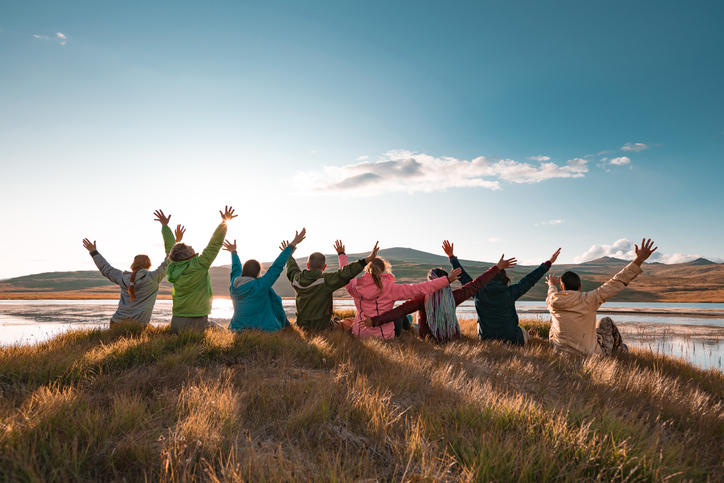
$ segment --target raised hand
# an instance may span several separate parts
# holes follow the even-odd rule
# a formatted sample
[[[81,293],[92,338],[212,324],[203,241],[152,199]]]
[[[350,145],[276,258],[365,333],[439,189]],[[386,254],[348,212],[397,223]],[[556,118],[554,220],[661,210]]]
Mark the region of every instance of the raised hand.
[[[462,269],[460,268],[456,268],[452,270],[448,276],[448,280],[450,284],[458,279],[461,273],[462,273]]]
[[[336,251],[338,255],[342,253],[346,253],[345,249],[345,245],[343,244],[341,240],[336,240],[333,245],[333,246]]]
[[[293,254],[295,250],[296,252],[296,246],[290,244],[288,241],[284,240],[281,243],[279,248],[283,251],[285,249],[289,246],[292,246],[293,248],[292,252]]]
[[[443,250],[449,258],[454,256],[454,244],[450,243],[448,240],[444,240],[442,246]]]
[[[219,214],[220,212],[222,218],[222,222],[227,222],[232,219],[238,216],[233,214],[234,213],[234,209],[230,206],[225,206],[225,211],[223,212],[219,211]]]
[[[229,252],[233,252],[237,251],[237,248],[236,239],[235,239],[233,244],[228,241],[229,240],[224,240],[223,245],[223,249],[229,251]]]
[[[86,249],[90,252],[96,250],[97,250],[96,243],[97,242],[93,241],[92,244],[89,239],[85,238],[84,240],[83,238],[83,244]]]
[[[290,243],[294,248],[305,239],[306,235],[306,229],[302,228],[301,232],[295,232],[295,236],[291,243]]]
[[[552,265],[553,264],[555,263],[561,251],[561,248],[560,248],[555,252],[554,252],[552,256],[549,259]]]
[[[504,258],[504,253],[501,257],[501,258],[497,264],[497,267],[501,270],[502,270],[515,267],[517,265],[517,261],[515,258],[505,259]]]
[[[546,279],[546,283],[547,282],[549,286],[557,286],[560,280],[560,278],[555,277],[555,274],[549,274]]]
[[[640,266],[644,261],[648,259],[651,255],[658,247],[653,248],[654,242],[650,239],[642,239],[641,248],[637,245],[635,245],[635,252],[637,256],[633,262]]]
[[[181,241],[186,231],[185,227],[182,225],[178,224],[175,230],[175,239],[176,243],[182,242]]]
[[[162,210],[156,210],[153,214],[157,217],[153,220],[155,221],[159,221],[163,226],[167,226],[170,221],[172,215],[165,216]]]
[[[378,244],[379,242],[377,241],[371,253],[365,258],[365,262],[368,263],[375,259],[379,250]]]

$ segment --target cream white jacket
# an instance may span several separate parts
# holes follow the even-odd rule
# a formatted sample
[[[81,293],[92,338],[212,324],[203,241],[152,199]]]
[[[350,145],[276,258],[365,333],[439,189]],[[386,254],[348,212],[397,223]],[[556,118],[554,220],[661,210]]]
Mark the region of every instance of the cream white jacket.
[[[637,276],[642,273],[642,269],[634,263],[630,263],[610,280],[597,289],[589,292],[585,292],[566,290],[560,292],[556,286],[549,286],[546,304],[552,318],[549,338],[550,342],[558,348],[566,351],[586,356],[601,352],[600,348],[597,343],[596,328],[596,311],[605,302],[620,292]]]

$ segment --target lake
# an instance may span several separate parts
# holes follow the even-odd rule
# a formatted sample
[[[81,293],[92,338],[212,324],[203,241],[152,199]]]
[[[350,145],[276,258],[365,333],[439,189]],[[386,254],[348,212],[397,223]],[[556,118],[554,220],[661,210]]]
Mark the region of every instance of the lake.
[[[614,319],[621,331],[625,341],[629,346],[646,348],[652,351],[683,358],[701,367],[722,370],[722,357],[724,353],[724,304],[687,304],[607,302],[599,311],[599,317],[608,315]],[[33,344],[47,340],[70,329],[81,328],[108,328],[108,321],[117,308],[117,300],[17,300],[1,300],[0,305],[0,346]],[[523,301],[516,304],[521,318],[536,318],[543,321],[551,320],[544,303]],[[225,327],[233,314],[233,307],[229,299],[214,299],[210,318]],[[152,325],[164,325],[170,321],[172,305],[171,300],[158,300],[151,321]],[[458,307],[458,317],[466,319],[476,319],[474,302],[466,301]],[[354,309],[352,300],[336,300],[335,307],[341,309]],[[294,300],[283,300],[284,306],[289,317],[294,317]]]

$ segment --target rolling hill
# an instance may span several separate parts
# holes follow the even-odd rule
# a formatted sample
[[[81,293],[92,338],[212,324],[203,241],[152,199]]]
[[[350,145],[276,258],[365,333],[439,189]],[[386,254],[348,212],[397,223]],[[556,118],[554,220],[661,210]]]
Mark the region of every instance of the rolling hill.
[[[669,265],[654,263],[644,265],[644,272],[624,291],[615,300],[625,302],[724,302],[724,264],[718,264],[702,258],[688,263]],[[0,281],[0,299],[67,299],[118,298],[118,288],[95,271],[42,273]],[[400,247],[380,250],[380,255],[389,260],[393,267],[393,272],[399,282],[413,283],[425,280],[426,274],[430,268],[438,266],[450,269],[448,257]],[[574,270],[581,276],[584,290],[592,290],[606,281],[627,264],[624,260],[605,257],[581,264],[558,264],[553,267],[553,273],[560,274],[567,270]],[[210,273],[214,294],[218,297],[228,296],[230,265],[211,267]],[[496,262],[461,260],[461,264],[472,277],[478,276]],[[294,297],[294,291],[283,274],[273,287],[281,297]],[[522,300],[544,300],[547,287],[542,280],[524,296]],[[515,282],[536,266],[519,266],[509,272]],[[163,282],[158,298],[171,298],[171,284]],[[338,266],[336,255],[327,255],[328,271],[336,270]],[[350,260],[355,260],[367,254],[348,254]],[[347,297],[343,289],[334,294],[339,297]],[[296,259],[301,267],[305,267],[306,259]],[[264,268],[268,267],[271,263],[264,263]]]

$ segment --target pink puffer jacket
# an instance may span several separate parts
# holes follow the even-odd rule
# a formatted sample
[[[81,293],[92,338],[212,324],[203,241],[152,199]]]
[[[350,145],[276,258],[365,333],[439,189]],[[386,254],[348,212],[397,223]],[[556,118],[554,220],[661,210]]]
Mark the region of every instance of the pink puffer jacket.
[[[365,272],[361,277],[354,279],[345,287],[347,291],[354,300],[357,311],[352,329],[353,335],[360,338],[377,337],[388,339],[394,338],[394,322],[386,323],[379,327],[367,328],[361,328],[359,322],[365,318],[382,314],[392,309],[396,301],[406,300],[432,293],[449,285],[448,277],[444,277],[416,284],[401,284],[395,283],[395,277],[389,273],[385,273],[381,276],[383,287],[379,288],[370,274]],[[342,253],[339,257],[339,267],[347,265],[347,257]]]

